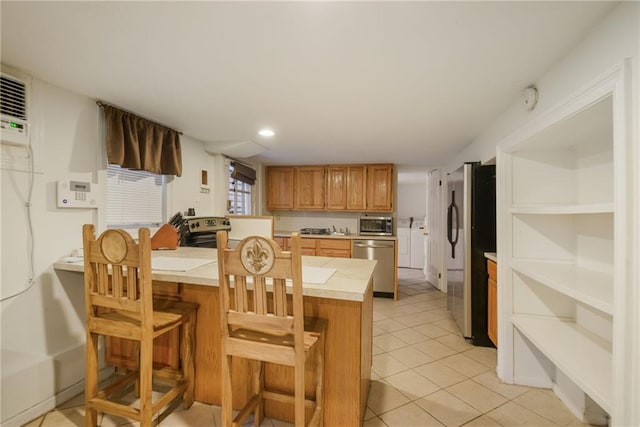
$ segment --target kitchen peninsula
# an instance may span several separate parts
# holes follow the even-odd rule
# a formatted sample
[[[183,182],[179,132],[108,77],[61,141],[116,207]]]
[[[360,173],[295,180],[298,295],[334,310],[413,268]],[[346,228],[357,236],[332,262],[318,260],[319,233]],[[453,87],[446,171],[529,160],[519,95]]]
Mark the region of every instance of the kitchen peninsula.
[[[302,256],[305,315],[327,319],[328,323],[325,348],[324,409],[324,426],[351,426],[362,425],[369,391],[372,356],[372,304],[373,296],[372,277],[376,262],[367,260],[313,256]],[[221,401],[220,372],[221,367],[219,349],[220,342],[217,255],[215,249],[181,247],[173,251],[153,251],[153,267],[154,293],[168,295],[199,304],[196,329],[195,396],[197,401],[219,405]],[[234,365],[234,396],[241,396],[233,407],[241,407],[248,397],[250,388],[248,370],[250,366],[243,361]],[[270,365],[266,369],[265,380],[269,387],[291,389],[293,385],[293,370],[285,367]],[[268,401],[265,408],[268,417],[293,421],[293,406]],[[54,264],[54,269],[82,273],[84,266],[82,262],[59,262]],[[166,348],[172,340],[161,341],[155,345],[158,354],[179,354],[175,348]],[[189,265],[203,264],[207,263],[189,270]],[[307,391],[313,389],[310,377]],[[107,353],[117,350],[107,348]]]

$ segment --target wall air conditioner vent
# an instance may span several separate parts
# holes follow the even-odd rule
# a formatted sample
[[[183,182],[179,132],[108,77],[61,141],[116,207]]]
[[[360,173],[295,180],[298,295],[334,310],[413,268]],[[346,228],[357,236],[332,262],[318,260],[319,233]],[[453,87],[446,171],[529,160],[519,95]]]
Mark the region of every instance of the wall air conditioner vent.
[[[25,145],[29,143],[29,130],[27,100],[27,83],[0,73],[0,120],[1,124],[0,133],[2,143],[21,145]]]

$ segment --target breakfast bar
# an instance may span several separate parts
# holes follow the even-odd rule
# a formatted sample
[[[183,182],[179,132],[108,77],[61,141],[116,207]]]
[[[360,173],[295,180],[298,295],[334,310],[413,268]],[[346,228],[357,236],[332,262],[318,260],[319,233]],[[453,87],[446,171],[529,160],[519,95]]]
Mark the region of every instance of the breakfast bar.
[[[362,425],[369,391],[372,356],[372,331],[373,295],[372,278],[376,261],[303,255],[303,287],[305,315],[327,319],[324,382],[324,426],[351,426]],[[221,394],[220,328],[217,255],[215,249],[181,247],[171,251],[153,251],[152,268],[155,294],[173,297],[199,304],[196,328],[195,378],[195,400],[220,406]],[[249,396],[251,363],[240,360],[234,363],[234,408],[240,408]],[[291,390],[293,386],[293,369],[269,364],[265,372],[265,382],[271,388]],[[174,363],[179,352],[177,337],[160,337],[154,348],[154,357],[168,364]],[[266,416],[293,422],[293,405],[277,402],[267,402],[265,406]],[[114,342],[107,346],[107,361],[126,367],[127,353],[132,348],[124,344]],[[82,262],[61,261],[54,265],[55,269],[82,273],[84,267]],[[313,394],[312,376],[307,374],[307,391]]]

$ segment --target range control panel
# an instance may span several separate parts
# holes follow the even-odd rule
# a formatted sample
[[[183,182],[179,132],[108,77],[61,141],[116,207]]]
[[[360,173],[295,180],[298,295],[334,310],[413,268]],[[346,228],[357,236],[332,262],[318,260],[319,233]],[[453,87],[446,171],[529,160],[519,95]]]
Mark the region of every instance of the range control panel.
[[[204,232],[218,231],[223,230],[227,230],[227,231],[231,229],[230,223],[228,218],[222,217],[195,217],[191,218],[187,218],[186,221],[188,228],[191,233]]]

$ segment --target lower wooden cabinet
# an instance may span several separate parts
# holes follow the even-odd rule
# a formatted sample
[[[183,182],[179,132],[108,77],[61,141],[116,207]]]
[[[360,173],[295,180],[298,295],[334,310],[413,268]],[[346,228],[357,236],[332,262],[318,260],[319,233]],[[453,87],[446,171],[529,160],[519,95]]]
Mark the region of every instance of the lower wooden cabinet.
[[[302,255],[306,255],[315,256],[316,254],[316,245],[317,239],[309,238],[301,238],[301,243]]]
[[[335,257],[346,258],[351,258],[351,240],[347,239],[316,239],[316,255],[319,256]]]
[[[488,280],[488,336],[497,348],[498,343],[497,336],[497,266],[495,262],[491,260],[487,260]]]
[[[316,256],[321,256],[347,258],[351,258],[351,239],[319,238],[305,238],[307,237],[301,239],[302,253],[303,255]],[[285,237],[275,237],[274,241],[279,244],[282,250],[290,250],[289,242],[291,238]]]

